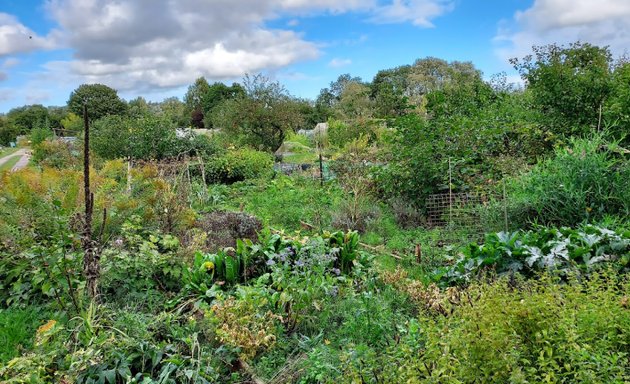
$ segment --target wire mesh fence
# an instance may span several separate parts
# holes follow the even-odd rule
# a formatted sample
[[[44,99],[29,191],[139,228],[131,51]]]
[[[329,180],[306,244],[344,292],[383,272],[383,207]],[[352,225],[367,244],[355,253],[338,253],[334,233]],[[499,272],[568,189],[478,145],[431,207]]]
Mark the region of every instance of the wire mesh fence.
[[[460,240],[465,237],[469,240],[481,239],[485,233],[490,231],[501,230],[504,223],[498,223],[496,217],[490,218],[488,214],[488,207],[491,202],[502,204],[504,200],[504,196],[495,196],[483,195],[469,192],[461,193],[447,193],[430,195],[426,201],[427,223],[429,227],[440,227],[445,229],[454,236],[453,241]],[[502,217],[500,221],[504,221]]]

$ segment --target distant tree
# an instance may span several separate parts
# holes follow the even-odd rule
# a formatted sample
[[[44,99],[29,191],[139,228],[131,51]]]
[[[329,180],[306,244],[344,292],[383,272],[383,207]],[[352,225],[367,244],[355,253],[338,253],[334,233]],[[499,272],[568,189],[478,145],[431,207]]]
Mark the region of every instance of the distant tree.
[[[180,127],[184,127],[188,125],[190,120],[189,116],[186,115],[186,108],[185,104],[176,97],[165,98],[161,103],[158,104],[159,114],[163,115],[173,122],[175,126]]]
[[[168,118],[151,115],[146,115],[141,117],[109,116],[95,122],[92,128],[91,148],[100,156],[107,159],[126,158],[150,160],[157,160],[179,156],[186,151],[185,146],[188,140],[177,139],[176,128]]]
[[[142,97],[138,97],[128,102],[128,116],[138,117],[145,116],[151,114],[153,110],[150,104]]]
[[[279,148],[288,132],[296,130],[303,122],[303,117],[300,111],[300,103],[289,95],[284,87],[279,82],[274,82],[260,74],[253,76],[245,75],[243,86],[246,92],[244,96],[224,101],[219,107],[213,121],[214,125],[223,128],[228,132],[242,137],[249,144],[266,151],[274,152]]]
[[[315,102],[314,108],[315,110],[315,115],[317,119],[317,122],[324,122],[333,116],[333,112],[332,108],[335,102],[334,94],[331,93],[329,88],[322,88]]]
[[[36,128],[44,128],[49,126],[49,111],[41,105],[30,105],[11,109],[7,114],[8,123],[17,128],[21,134],[25,134]]]
[[[375,104],[370,98],[370,87],[364,84],[357,82],[348,82],[345,86],[334,109],[341,118],[346,120],[363,119],[373,117]]]
[[[624,140],[623,145],[630,145],[630,61],[625,60],[621,60],[615,66],[612,78],[612,92],[605,105],[604,124],[614,135],[618,139]]]
[[[62,135],[66,135],[66,136],[78,133],[78,132],[82,131],[83,127],[83,119],[75,114],[70,112],[60,121],[63,131]]]
[[[409,96],[408,92],[409,84],[409,78],[408,78],[410,66],[397,67],[397,68],[379,71],[376,75],[371,84],[371,98],[374,100],[376,109],[375,114],[379,117],[396,117],[401,116],[407,112],[409,105]]]
[[[94,121],[106,116],[113,115],[124,115],[127,111],[127,104],[118,96],[117,91],[105,85],[99,84],[83,84],[72,92],[67,103],[69,111],[79,116],[82,116],[84,103],[87,103],[88,115],[90,120]]]
[[[188,89],[184,97],[184,103],[186,107],[186,112],[190,118],[190,124],[196,128],[204,128],[203,98],[209,92],[210,86],[204,77],[199,77]]]
[[[565,47],[554,44],[550,45],[533,47],[533,55],[529,55],[522,59],[515,58],[510,61],[522,76],[532,94],[535,108],[540,112],[540,123],[546,126],[555,134],[567,136],[572,135],[582,135],[592,131],[599,125],[601,113],[606,101],[613,91],[613,83],[611,73],[612,58],[608,49],[578,42]]]
[[[246,92],[244,88],[239,84],[233,83],[230,87],[220,82],[216,82],[210,86],[206,93],[202,95],[201,105],[204,113],[209,114],[218,105],[225,100],[232,99],[244,96]]]
[[[333,103],[340,100],[343,93],[348,84],[355,83],[360,83],[358,84],[364,83],[360,77],[353,77],[349,74],[342,74],[334,81],[330,83],[329,90],[330,94],[332,95]]]
[[[15,142],[16,138],[20,133],[20,131],[18,127],[12,124],[10,124],[6,118],[0,115],[0,145],[4,146],[8,146],[10,142]]]

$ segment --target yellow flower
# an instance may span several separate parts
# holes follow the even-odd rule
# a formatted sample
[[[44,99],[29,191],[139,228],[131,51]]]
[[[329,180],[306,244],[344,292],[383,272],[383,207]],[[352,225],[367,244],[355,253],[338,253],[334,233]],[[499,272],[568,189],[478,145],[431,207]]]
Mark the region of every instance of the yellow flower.
[[[214,263],[209,261],[203,264],[203,267],[208,271],[213,270],[215,267]]]
[[[590,213],[592,210],[592,208],[591,207],[587,207],[586,210],[586,211]]]

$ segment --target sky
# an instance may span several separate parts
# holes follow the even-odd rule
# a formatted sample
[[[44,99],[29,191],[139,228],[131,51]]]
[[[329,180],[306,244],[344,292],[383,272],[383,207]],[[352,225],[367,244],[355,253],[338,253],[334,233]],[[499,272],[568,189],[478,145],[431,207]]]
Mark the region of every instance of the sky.
[[[505,71],[511,81],[519,81],[508,60],[512,57],[522,57],[531,52],[531,46],[553,43],[565,44],[579,40],[609,47],[614,55],[622,55],[630,49],[630,0],[0,0],[0,114],[24,104],[65,105],[70,93],[81,84],[102,83],[115,89],[127,100],[141,96],[150,101],[159,101],[172,96],[181,97],[196,78],[203,76],[210,81],[239,82],[246,73],[262,73],[282,83],[293,96],[312,99],[341,74],[348,73],[370,81],[379,70],[413,63],[416,59],[433,56],[450,61],[472,61],[487,77]]]

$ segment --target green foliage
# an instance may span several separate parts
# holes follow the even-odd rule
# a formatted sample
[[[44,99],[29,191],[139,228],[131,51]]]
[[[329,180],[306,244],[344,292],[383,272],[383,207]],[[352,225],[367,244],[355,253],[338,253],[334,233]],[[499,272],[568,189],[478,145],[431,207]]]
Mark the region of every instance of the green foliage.
[[[88,111],[88,117],[91,121],[95,121],[103,117],[113,115],[124,115],[127,111],[127,104],[118,96],[117,91],[105,85],[99,84],[82,84],[70,94],[67,104],[70,111],[78,116],[83,116],[83,107],[86,103]]]
[[[178,292],[182,286],[181,280],[185,267],[177,254],[180,244],[179,240],[171,235],[149,230],[142,225],[142,218],[134,216],[123,224],[120,236],[114,242],[114,247],[110,248],[103,252],[102,259],[102,294],[110,300],[128,300],[132,298],[139,302],[144,299],[157,302],[162,294],[173,294]],[[147,292],[154,292],[148,297]]]
[[[334,185],[326,185],[322,188],[318,186],[319,182],[304,178],[292,178],[279,175],[271,180],[262,180],[252,184],[235,184],[230,193],[226,198],[232,209],[238,209],[242,205],[246,211],[255,215],[273,227],[289,230],[300,230],[302,221],[312,224],[318,229],[331,228],[332,214],[337,208],[342,197],[341,189]]]
[[[16,138],[20,133],[20,128],[8,122],[8,120],[4,117],[0,117],[0,146],[8,146],[12,142],[16,142]]]
[[[0,333],[2,336],[0,339],[0,365],[6,364],[7,362],[32,348],[34,336],[36,330],[42,321],[46,319],[49,314],[42,311],[41,308],[33,307],[29,307],[22,309],[16,308],[0,309]]]
[[[242,137],[247,144],[265,151],[274,152],[282,145],[286,136],[289,132],[295,132],[303,122],[303,117],[300,112],[300,103],[291,97],[280,83],[273,82],[260,74],[252,77],[246,76],[244,82],[245,95],[224,101],[221,105],[217,107],[212,121],[214,126],[218,127],[233,135]]]
[[[31,130],[30,139],[32,145],[35,146],[42,143],[43,142],[49,138],[53,136],[53,132],[51,130],[44,128],[35,128]]]
[[[529,172],[513,180],[508,184],[509,208],[509,219],[522,227],[533,221],[543,224],[564,225],[573,225],[580,222],[597,220],[609,215],[628,216],[630,212],[630,205],[627,176],[630,168],[630,161],[616,153],[616,145],[608,143],[597,136],[590,139],[575,139],[570,142],[570,146],[557,149],[554,156],[540,162]]]
[[[41,105],[30,105],[16,108],[9,111],[6,116],[8,123],[19,131],[19,134],[26,134],[35,128],[50,128],[47,123],[49,122],[49,111]]]
[[[33,147],[33,154],[32,158],[35,163],[41,166],[49,167],[59,169],[77,169],[80,167],[82,158],[82,152],[73,143],[69,143],[57,140],[46,140]]]
[[[557,272],[561,274],[587,272],[600,269],[602,265],[611,265],[618,270],[630,270],[630,232],[619,233],[603,228],[592,226],[586,226],[580,229],[562,228],[541,228],[532,231],[508,233],[504,232],[488,234],[483,245],[472,243],[460,250],[459,255],[453,265],[438,270],[435,277],[448,282],[470,282],[481,273],[490,269],[500,274],[519,273],[530,277],[541,271]]]
[[[461,303],[450,316],[433,319],[421,318],[419,324],[411,323],[400,342],[387,353],[393,358],[371,362],[386,367],[382,376],[384,381],[427,382],[431,383],[452,382],[510,382],[517,383],[540,382],[589,382],[598,383],[623,382],[628,380],[627,340],[630,317],[625,293],[629,287],[627,277],[606,274],[596,275],[583,283],[573,279],[564,285],[549,277],[514,284],[504,279],[494,284],[483,283],[470,288],[460,297]]]
[[[533,46],[534,53],[521,60],[512,58],[511,62],[521,74],[533,95],[535,107],[541,115],[540,123],[548,128],[554,134],[567,136],[588,134],[599,126],[602,108],[613,89],[611,71],[612,57],[608,48],[602,48],[585,43],[576,42],[566,47],[554,44],[545,46]]]
[[[206,178],[208,182],[229,184],[240,181],[269,176],[273,168],[273,158],[267,153],[246,148],[232,150],[220,155],[210,158],[205,164]]]
[[[330,144],[338,148],[342,148],[348,144],[362,137],[366,137],[370,143],[376,140],[378,131],[381,127],[381,122],[372,120],[360,121],[349,123],[340,120],[330,119],[328,122],[328,126],[327,139]]]
[[[168,118],[161,116],[143,115],[135,118],[131,118],[119,116],[109,116],[94,122],[91,145],[95,153],[106,159],[127,158],[147,160],[156,160],[177,157],[192,151],[191,141],[185,138],[177,138],[176,128]]]
[[[195,254],[192,267],[185,273],[186,290],[199,296],[211,300],[216,297],[219,286],[243,283],[256,278],[265,273],[279,272],[281,276],[273,280],[277,283],[289,274],[305,271],[313,267],[321,268],[321,273],[332,273],[338,276],[343,273],[350,274],[356,265],[365,261],[360,257],[358,250],[359,237],[355,231],[346,233],[338,231],[333,233],[325,232],[320,236],[309,238],[296,238],[284,237],[278,234],[271,235],[262,244],[255,244],[249,240],[237,240],[236,249],[227,249],[214,254],[205,254],[199,251]]]
[[[61,201],[55,201],[53,210],[48,218],[51,231],[47,237],[43,232],[40,241],[24,251],[16,254],[7,254],[0,259],[0,274],[2,281],[0,288],[0,299],[3,304],[20,306],[54,300],[60,309],[78,311],[80,298],[79,291],[83,283],[81,275],[72,272],[80,269],[82,257],[77,236],[68,229],[68,220],[64,213]]]

